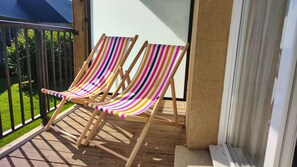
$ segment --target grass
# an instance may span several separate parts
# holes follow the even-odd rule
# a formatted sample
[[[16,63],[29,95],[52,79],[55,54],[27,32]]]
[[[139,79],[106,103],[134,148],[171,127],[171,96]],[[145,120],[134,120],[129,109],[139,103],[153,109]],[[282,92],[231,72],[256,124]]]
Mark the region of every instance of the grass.
[[[11,123],[9,105],[8,97],[7,82],[5,78],[0,78],[0,109],[2,125],[3,133],[7,130],[11,129]],[[20,93],[19,89],[19,85],[17,82],[17,78],[11,78],[11,87],[12,104],[14,121],[14,125],[16,126],[22,123],[21,116]],[[0,148],[6,145],[21,136],[33,129],[41,124],[41,119],[38,119],[33,122],[20,129],[9,135],[1,139],[0,140]],[[23,90],[22,88],[24,112],[25,120],[31,119],[31,111],[30,98],[28,86],[28,81],[22,82]],[[32,90],[33,94],[33,102],[34,116],[40,114],[39,107],[39,101],[38,90],[35,85]],[[50,96],[50,106],[53,107],[54,105],[54,98]],[[68,103],[63,107],[63,111],[69,107],[73,105],[71,103]],[[47,115],[51,117],[52,112]],[[57,104],[61,101],[57,100]]]

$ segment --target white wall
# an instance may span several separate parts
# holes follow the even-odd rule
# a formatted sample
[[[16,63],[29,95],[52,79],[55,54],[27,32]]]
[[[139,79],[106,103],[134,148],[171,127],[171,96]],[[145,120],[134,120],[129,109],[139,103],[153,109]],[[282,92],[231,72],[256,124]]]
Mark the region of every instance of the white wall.
[[[187,42],[190,10],[190,0],[107,0],[91,0],[91,20],[92,46],[96,43],[102,33],[106,33],[107,35],[128,36],[133,36],[138,33],[139,37],[130,55],[130,59],[128,59],[125,65],[126,69],[132,60],[145,40],[147,40],[151,43],[178,44],[183,45]],[[176,83],[176,92],[178,98],[183,98],[185,80],[184,82],[185,74],[185,57],[175,77]],[[165,95],[170,98],[170,92]]]

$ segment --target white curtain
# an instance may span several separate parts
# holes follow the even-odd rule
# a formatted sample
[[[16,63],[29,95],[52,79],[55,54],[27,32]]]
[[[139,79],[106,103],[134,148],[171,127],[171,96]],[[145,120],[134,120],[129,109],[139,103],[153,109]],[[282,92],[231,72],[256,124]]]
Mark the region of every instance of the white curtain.
[[[234,84],[232,95],[231,110],[231,118],[229,122],[228,137],[227,141],[234,153],[235,159],[246,159],[241,162],[256,166],[263,166],[269,125],[270,121],[273,101],[273,91],[274,85],[277,80],[277,75],[280,50],[280,44],[284,19],[285,18],[286,0],[246,0],[244,2],[238,47],[237,53]]]

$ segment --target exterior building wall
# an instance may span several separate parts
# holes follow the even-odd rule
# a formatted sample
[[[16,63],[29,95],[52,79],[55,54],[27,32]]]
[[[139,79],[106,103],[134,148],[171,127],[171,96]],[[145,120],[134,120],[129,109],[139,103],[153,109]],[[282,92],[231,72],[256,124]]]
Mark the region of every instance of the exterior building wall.
[[[223,86],[229,33],[231,18],[231,14],[233,1],[231,0],[212,1],[206,0],[197,0],[195,3],[193,19],[193,26],[191,48],[189,74],[187,97],[186,139],[187,141],[187,147],[191,149],[207,149],[210,144],[217,144],[220,114],[222,94],[223,94]]]

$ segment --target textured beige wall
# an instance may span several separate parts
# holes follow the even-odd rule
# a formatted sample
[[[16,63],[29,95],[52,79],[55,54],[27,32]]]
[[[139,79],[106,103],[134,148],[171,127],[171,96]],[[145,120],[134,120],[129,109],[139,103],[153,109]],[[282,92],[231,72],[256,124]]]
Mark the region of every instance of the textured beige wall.
[[[227,49],[232,7],[233,1],[231,0],[196,0],[195,4],[193,22],[193,28],[191,46],[188,89],[187,100],[187,120],[186,124],[187,132],[187,147],[191,149],[207,149],[210,144],[217,144],[219,121],[224,78]]]

